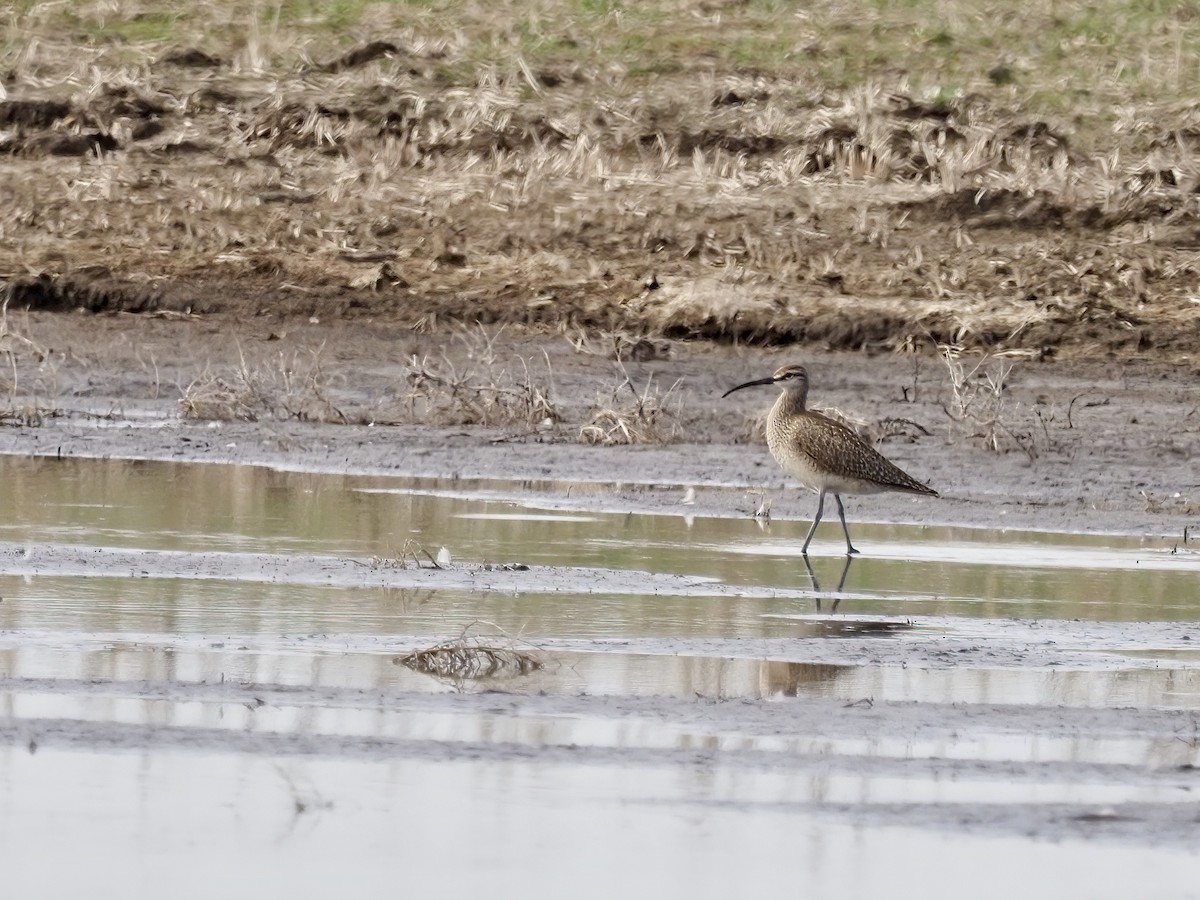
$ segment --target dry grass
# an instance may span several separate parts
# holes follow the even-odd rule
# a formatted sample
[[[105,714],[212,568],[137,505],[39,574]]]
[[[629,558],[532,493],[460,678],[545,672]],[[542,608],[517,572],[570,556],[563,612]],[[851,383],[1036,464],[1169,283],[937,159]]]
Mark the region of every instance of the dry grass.
[[[1034,460],[1044,451],[1057,448],[1057,442],[1049,430],[1054,421],[1053,413],[1036,408],[1029,412],[1009,398],[1009,380],[1016,365],[1012,359],[997,359],[985,354],[970,360],[964,358],[962,348],[943,345],[939,347],[948,376],[950,400],[942,406],[950,422],[948,440],[968,439],[993,452],[1018,450]],[[1036,419],[1039,428],[1031,427],[1030,419]]]
[[[10,176],[0,215],[0,277],[21,282],[20,301],[82,306],[384,316],[412,321],[544,323],[637,336],[819,342],[840,347],[897,347],[918,334],[966,347],[1140,351],[1162,344],[1186,353],[1196,342],[1196,186],[1200,181],[1200,69],[1183,49],[1200,40],[1200,18],[1113,0],[1063,2],[1019,16],[960,0],[867,5],[827,1],[802,9],[765,1],[685,11],[669,0],[636,5],[547,0],[531,4],[285,3],[256,7],[214,0],[164,14],[131,0],[66,5],[32,0],[11,15],[0,48],[8,99],[0,103],[0,145]],[[644,344],[603,351],[634,359]]]
[[[605,445],[624,444],[665,444],[673,442],[679,434],[679,418],[678,399],[674,396],[682,381],[676,380],[665,392],[656,387],[654,375],[648,375],[640,391],[622,366],[623,379],[612,391],[610,397],[601,399],[590,420],[579,429],[579,440],[584,443]]]
[[[473,633],[480,623],[472,623],[457,637],[395,659],[396,663],[418,672],[450,681],[461,686],[466,682],[512,678],[528,675],[543,668],[545,663],[537,651],[493,626],[489,626],[486,634]]]
[[[514,426],[536,429],[551,429],[563,419],[554,402],[553,373],[549,357],[545,352],[540,360],[521,357],[505,360],[497,359],[492,349],[492,338],[487,343],[483,353],[467,359],[465,363],[457,362],[445,352],[436,357],[414,355],[409,359],[405,391],[400,399],[402,412],[397,420],[424,424],[457,425],[464,424],[505,427]]]
[[[575,352],[586,355],[603,357],[618,362],[646,362],[671,358],[672,352],[670,342],[645,335],[604,329],[587,329],[575,327],[564,330],[564,336]]]
[[[327,395],[331,380],[319,349],[279,355],[267,363],[250,364],[242,354],[239,367],[217,372],[208,370],[181,390],[180,410],[183,417],[189,419],[225,421],[271,419],[346,424],[349,420]]]
[[[412,567],[418,569],[424,568],[441,569],[448,568],[451,562],[449,551],[443,546],[436,555],[424,547],[419,541],[408,539],[399,550],[385,557],[374,557],[371,561],[372,568],[408,569],[411,561]]]
[[[29,336],[31,329],[18,327],[9,317],[7,298],[0,305],[0,424],[27,426],[38,426],[47,418],[59,414],[58,409],[47,400],[57,395],[57,364],[50,351]]]

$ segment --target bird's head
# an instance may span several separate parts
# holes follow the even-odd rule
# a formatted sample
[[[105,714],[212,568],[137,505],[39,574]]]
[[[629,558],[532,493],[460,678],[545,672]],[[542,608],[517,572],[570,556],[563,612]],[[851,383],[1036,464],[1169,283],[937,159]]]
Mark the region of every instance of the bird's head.
[[[803,365],[795,364],[787,364],[778,368],[771,377],[754,380],[736,386],[728,390],[721,396],[726,397],[733,392],[749,387],[776,384],[781,386],[785,391],[806,395],[808,390],[808,374],[806,369]]]

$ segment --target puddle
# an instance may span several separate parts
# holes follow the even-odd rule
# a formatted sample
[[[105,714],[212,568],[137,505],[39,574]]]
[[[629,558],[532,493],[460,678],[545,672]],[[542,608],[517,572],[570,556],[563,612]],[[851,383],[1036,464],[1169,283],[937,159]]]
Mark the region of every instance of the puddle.
[[[420,836],[394,859],[434,883],[421,842],[490,844],[491,829],[521,834],[521,850],[498,840],[480,872],[515,877],[533,852],[572,873],[604,862],[568,835],[586,814],[591,835],[615,845],[667,834],[638,877],[680,891],[668,874],[707,858],[703,845],[772,859],[763,877],[795,876],[783,861],[808,852],[807,885],[841,876],[827,860],[850,851],[938,868],[948,839],[956,857],[981,861],[1019,846],[1023,866],[1036,855],[1026,835],[1045,835],[1095,875],[1089,895],[1107,896],[1133,864],[1172,873],[1189,854],[1148,849],[1200,815],[1200,554],[1129,538],[855,524],[866,558],[798,555],[807,523],[619,513],[572,507],[572,488],[318,475],[222,466],[0,458],[0,787],[10,823],[39,818],[38,784],[100,859],[120,840],[162,865],[184,853],[195,826],[250,871],[269,844],[278,891],[307,889],[305,859],[318,845],[370,861],[397,808],[422,811]],[[542,668],[504,679],[435,678],[396,664],[400,656],[469,633],[535,654]],[[1126,856],[1087,843],[1095,832],[1138,845]],[[878,896],[888,885],[865,876],[848,896]],[[1034,897],[1068,891],[1048,873]],[[0,844],[20,848],[20,834],[0,824]],[[714,870],[696,881],[702,895],[725,877]],[[110,812],[117,825],[96,839],[97,823]],[[364,862],[363,873],[390,880],[377,862]]]
[[[171,883],[173,897],[255,894],[298,897],[336,894],[349,888],[371,895],[389,893],[402,881],[407,890],[444,892],[452,859],[472,861],[453,870],[453,893],[495,892],[500,885],[535,881],[539,889],[589,898],[612,897],[615,892],[704,897],[738,895],[748,887],[793,891],[799,878],[812,895],[866,898],[896,894],[896,883],[920,883],[922,896],[950,896],[990,873],[973,897],[996,898],[1024,892],[1033,871],[1039,886],[1030,896],[1129,897],[1144,891],[1146,874],[1130,852],[1067,842],[1033,845],[1014,837],[960,838],[893,827],[869,828],[835,822],[798,822],[783,804],[760,806],[738,800],[747,786],[740,780],[713,779],[701,773],[682,778],[647,769],[545,767],[425,762],[388,763],[219,757],[208,753],[137,755],[102,752],[88,756],[49,750],[32,754],[0,750],[0,790],[8,814],[0,819],[0,841],[6,849],[6,886],[16,896],[84,895],[119,888],[125,896],[150,896],[151,886]],[[1183,850],[1144,850],[1136,857],[1152,870],[1156,896],[1183,896],[1195,875],[1195,857]],[[801,792],[784,778],[764,776],[756,792],[794,801]],[[199,834],[207,856],[221,864],[196,866]],[[61,866],[61,846],[72,847],[73,865]],[[137,866],[127,864],[129,848],[138,848]],[[61,841],[52,848],[41,838],[49,832]],[[1023,866],[994,864],[1018,857]]]
[[[451,638],[474,622],[529,641],[607,641],[570,649],[603,651],[557,666],[580,674],[576,680],[542,675],[537,690],[757,698],[805,693],[789,666],[826,666],[836,675],[818,680],[829,697],[965,702],[1199,705],[1195,677],[1200,618],[1200,556],[1132,538],[858,525],[872,549],[866,559],[802,558],[795,550],[807,524],[554,509],[574,488],[538,486],[542,509],[521,498],[523,485],[449,483],[281,472],[257,468],[132,462],[5,458],[0,463],[9,509],[0,526],[0,632],[27,636],[4,652],[11,673],[22,672],[31,636],[58,636],[55,665],[68,668],[71,655],[91,652],[71,644],[70,634],[241,635],[252,646],[264,635],[370,635],[394,640],[361,652],[383,654]],[[706,680],[680,674],[703,669],[722,672]]]

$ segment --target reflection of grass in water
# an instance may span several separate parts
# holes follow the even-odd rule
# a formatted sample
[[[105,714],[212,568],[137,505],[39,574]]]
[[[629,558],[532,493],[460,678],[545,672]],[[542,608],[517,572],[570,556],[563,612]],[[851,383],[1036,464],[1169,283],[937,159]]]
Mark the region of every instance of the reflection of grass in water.
[[[472,633],[480,623],[472,623],[457,637],[395,659],[395,663],[419,672],[459,684],[470,681],[517,677],[530,674],[544,667],[544,662],[537,653],[520,645],[518,640],[491,625],[487,634]]]

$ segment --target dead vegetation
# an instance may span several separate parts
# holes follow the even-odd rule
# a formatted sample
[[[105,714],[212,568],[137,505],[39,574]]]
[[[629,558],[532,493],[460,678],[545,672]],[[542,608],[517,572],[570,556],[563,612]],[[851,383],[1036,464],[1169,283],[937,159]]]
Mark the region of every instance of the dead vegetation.
[[[584,443],[604,445],[625,444],[666,444],[674,441],[679,433],[678,399],[673,397],[682,382],[678,379],[663,392],[659,389],[652,374],[647,376],[640,390],[622,367],[623,378],[608,398],[602,398],[590,420],[579,429],[579,440]]]
[[[436,555],[419,542],[409,538],[398,550],[386,556],[375,557],[371,561],[372,568],[409,569],[411,560],[412,568],[419,569],[426,568],[439,569],[449,568],[451,561],[448,548],[442,547]]]
[[[978,441],[982,446],[994,452],[1015,448],[1035,459],[1036,455],[1032,433],[1016,430],[1012,423],[1013,409],[1007,393],[1007,382],[1015,364],[1010,359],[994,359],[985,354],[968,361],[963,358],[961,348],[943,345],[939,348],[948,375],[950,402],[942,406],[951,423],[951,440],[963,437]]]
[[[328,392],[332,379],[323,362],[321,348],[304,352],[280,353],[265,362],[250,363],[242,352],[240,366],[222,371],[207,370],[181,390],[180,411],[183,418],[219,421],[274,419],[347,424],[349,419],[331,400]]]
[[[303,11],[286,4],[266,11],[216,0],[163,18],[118,0],[65,15],[63,5],[33,2],[0,42],[6,96],[0,99],[0,149],[10,175],[0,209],[0,277],[9,282],[13,307],[168,310],[241,315],[355,317],[405,322],[542,324],[638,336],[630,345],[603,349],[624,360],[658,352],[663,338],[816,343],[832,347],[898,348],[917,334],[979,351],[1191,353],[1200,335],[1194,291],[1200,268],[1192,245],[1200,217],[1200,105],[1195,100],[1196,76],[1175,51],[1200,36],[1200,21],[1117,4],[1062,3],[1018,18],[959,2],[871,8],[828,2],[811,15],[768,4],[724,5],[719,13],[681,14],[677,4],[539,4],[536,13],[451,2],[436,14],[412,4],[340,4]],[[469,396],[485,383],[419,358],[413,373],[435,416],[533,421],[545,397],[515,395],[522,373],[486,403]],[[237,378],[220,372],[198,399],[236,413],[334,417],[334,410],[266,403]],[[1089,84],[1087,96],[1066,93],[1063,84]],[[1018,55],[996,61],[1001,44]]]
[[[948,418],[946,437],[952,443],[965,440],[994,453],[1021,452],[1032,461],[1048,454],[1071,456],[1079,447],[1079,433],[1076,429],[1075,416],[1085,409],[1108,405],[1110,399],[1092,396],[1093,391],[1084,391],[1059,401],[1053,401],[1044,396],[1022,400],[1012,397],[1012,381],[1020,360],[1029,354],[1014,351],[1001,355],[965,354],[962,347],[942,345],[939,350],[947,377],[945,397],[940,406]]]
[[[620,361],[617,367],[619,381],[587,407],[569,410],[557,403],[552,362],[545,349],[533,356],[496,353],[495,344],[503,332],[481,328],[459,332],[467,336],[468,353],[440,351],[410,356],[407,366],[406,386],[399,398],[399,408],[380,412],[375,421],[446,425],[480,425],[517,431],[507,439],[533,437],[543,441],[577,440],[591,444],[665,444],[677,439],[681,426],[677,393],[681,379],[663,390],[653,374],[646,375],[638,386]],[[614,335],[611,344],[617,356],[637,341]]]
[[[562,420],[553,400],[553,380],[549,357],[545,356],[540,367],[527,358],[518,358],[510,364],[491,363],[481,366],[460,367],[444,354],[440,359],[410,357],[406,375],[407,387],[400,399],[403,414],[400,421],[445,425],[518,426],[549,429]]]
[[[556,404],[552,363],[546,350],[530,355],[514,354],[510,345],[503,341],[505,327],[490,329],[477,323],[472,327],[460,326],[453,330],[453,346],[430,350],[421,348],[409,351],[407,356],[404,388],[398,397],[398,403],[377,413],[374,421],[450,425],[477,425],[519,428],[536,432],[550,432],[563,418]]]
[[[468,682],[514,678],[531,674],[543,668],[545,663],[540,653],[534,648],[508,635],[494,626],[487,626],[487,633],[476,633],[481,623],[472,623],[457,637],[396,658],[394,662],[420,673],[449,681],[460,686]]]
[[[57,415],[59,410],[49,400],[57,394],[57,365],[49,350],[29,336],[29,329],[19,327],[10,319],[7,301],[0,302],[0,424],[27,426],[39,426],[47,417]]]
[[[670,358],[672,354],[670,341],[652,339],[648,335],[601,329],[590,330],[576,327],[564,329],[564,335],[570,346],[578,353],[606,358],[618,362],[645,362]]]

